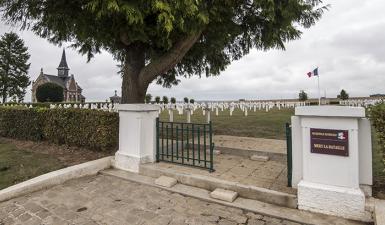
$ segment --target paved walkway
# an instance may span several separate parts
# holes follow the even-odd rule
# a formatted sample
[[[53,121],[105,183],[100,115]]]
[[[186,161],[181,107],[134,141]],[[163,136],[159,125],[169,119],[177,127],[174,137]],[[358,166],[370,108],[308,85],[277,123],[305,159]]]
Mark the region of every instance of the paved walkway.
[[[259,215],[233,208],[206,202],[166,191],[156,188],[138,184],[105,175],[99,175],[70,181],[62,185],[11,200],[0,204],[0,224],[24,224],[29,225],[45,224],[50,225],[75,224],[89,225],[93,224],[124,225],[144,224],[164,225],[180,225],[189,224],[193,225],[206,224],[232,225],[241,224],[256,225],[289,224],[293,225],[298,224],[287,221]]]
[[[224,135],[215,135],[213,139],[215,146],[219,147],[223,147],[235,149],[252,150],[257,151],[268,152],[273,153],[286,154],[286,140],[267,139],[261,138],[243,137]]]
[[[237,156],[226,154],[220,154],[218,155],[214,155],[214,166],[215,172],[211,173],[205,170],[168,163],[161,162],[150,165],[157,168],[165,168],[189,174],[196,174],[219,178],[228,181],[237,182],[242,184],[255,186],[292,194],[296,194],[297,193],[296,189],[287,187],[287,168],[285,159],[279,160],[271,160],[264,162],[250,160],[250,158],[241,156]]]

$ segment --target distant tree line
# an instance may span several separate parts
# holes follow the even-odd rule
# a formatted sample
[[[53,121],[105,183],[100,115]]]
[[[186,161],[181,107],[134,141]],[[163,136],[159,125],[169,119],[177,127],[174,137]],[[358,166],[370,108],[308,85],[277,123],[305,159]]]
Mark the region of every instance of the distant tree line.
[[[177,100],[175,97],[171,97],[170,99],[166,96],[161,97],[156,95],[153,102],[153,96],[150,94],[146,94],[145,99],[145,103],[152,103],[154,102],[158,104],[161,103],[168,104],[169,102],[173,104],[174,104],[178,101]],[[194,104],[195,102],[195,100],[191,98],[191,99],[184,97],[183,102],[185,103],[189,103]]]

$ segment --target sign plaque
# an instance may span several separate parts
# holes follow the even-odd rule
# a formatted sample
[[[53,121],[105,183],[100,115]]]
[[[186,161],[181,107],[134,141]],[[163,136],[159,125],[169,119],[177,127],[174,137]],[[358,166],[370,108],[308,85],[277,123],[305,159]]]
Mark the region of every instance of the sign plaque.
[[[332,155],[345,156],[345,157],[349,156],[349,145],[348,130],[340,130],[326,129],[310,128],[311,153],[315,153]]]

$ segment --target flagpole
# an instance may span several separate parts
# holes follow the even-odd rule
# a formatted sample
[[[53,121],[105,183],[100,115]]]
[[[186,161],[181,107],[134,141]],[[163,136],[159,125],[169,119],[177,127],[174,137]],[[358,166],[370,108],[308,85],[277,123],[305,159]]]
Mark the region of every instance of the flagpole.
[[[319,78],[319,74],[317,75],[318,83],[318,89],[319,101],[319,105],[321,105],[321,98],[320,85]]]

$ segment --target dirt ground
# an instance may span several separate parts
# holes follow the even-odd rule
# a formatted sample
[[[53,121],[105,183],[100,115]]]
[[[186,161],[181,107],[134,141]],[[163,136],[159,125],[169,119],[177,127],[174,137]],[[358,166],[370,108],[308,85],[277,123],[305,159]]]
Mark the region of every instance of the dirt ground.
[[[13,139],[0,137],[1,141],[15,145],[18,149],[22,149],[26,151],[36,152],[38,153],[47,154],[56,158],[67,166],[71,166],[105,157],[114,154],[111,152],[102,152],[92,151],[88,149],[76,147],[71,147],[63,145],[58,145],[47,142],[46,141],[38,142],[29,141]]]

